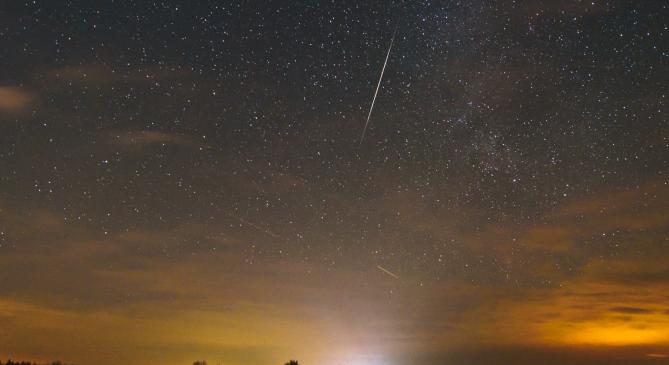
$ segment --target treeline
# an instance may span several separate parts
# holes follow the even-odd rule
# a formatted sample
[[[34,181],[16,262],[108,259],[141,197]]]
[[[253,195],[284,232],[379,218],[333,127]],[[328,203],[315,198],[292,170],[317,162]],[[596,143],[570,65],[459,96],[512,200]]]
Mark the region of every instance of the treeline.
[[[193,363],[193,365],[207,365],[207,362],[203,360],[198,360]],[[299,365],[298,361],[294,360],[289,360],[289,361],[284,364],[286,365]],[[2,365],[1,363],[0,365]]]
[[[14,361],[10,359],[5,362],[0,361],[0,365],[69,365],[63,363],[59,361],[55,361],[50,363],[44,364],[36,363],[25,361]],[[286,361],[285,365],[299,365],[297,361],[295,360],[291,360],[287,362]],[[205,361],[200,360],[193,363],[193,365],[207,365],[207,362]]]
[[[26,361],[14,361],[10,359],[3,363],[0,359],[0,365],[68,365],[59,361],[55,361],[50,363],[43,364],[41,363],[37,363]]]

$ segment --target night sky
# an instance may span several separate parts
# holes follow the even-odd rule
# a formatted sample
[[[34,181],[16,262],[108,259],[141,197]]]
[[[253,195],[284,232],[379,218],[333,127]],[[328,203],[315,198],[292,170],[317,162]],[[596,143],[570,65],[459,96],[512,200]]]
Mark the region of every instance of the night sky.
[[[542,0],[530,1],[275,1],[5,0],[0,7],[0,359],[61,360],[82,365],[190,364],[195,360],[234,365],[279,365],[294,357],[303,365],[666,364],[669,358],[669,1]],[[365,137],[360,140],[394,31],[395,35]]]

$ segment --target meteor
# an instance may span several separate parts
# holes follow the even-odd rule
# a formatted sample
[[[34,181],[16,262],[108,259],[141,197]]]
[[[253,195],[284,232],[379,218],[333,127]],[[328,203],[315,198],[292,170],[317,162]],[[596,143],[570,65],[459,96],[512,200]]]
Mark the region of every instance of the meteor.
[[[400,279],[398,278],[400,277],[393,273],[379,265],[377,265],[377,268],[383,272],[391,276],[396,279]]]
[[[255,229],[260,232],[264,233],[269,236],[278,239],[283,239],[282,237],[260,226],[241,217],[230,213],[224,213],[224,214],[237,220],[243,224],[251,227]]]
[[[389,57],[393,45],[397,30],[397,26],[393,33],[393,34],[381,72],[380,76],[372,101],[369,111],[367,119],[362,133],[359,146],[361,146],[364,140],[365,134],[369,124],[371,116],[380,87]]]

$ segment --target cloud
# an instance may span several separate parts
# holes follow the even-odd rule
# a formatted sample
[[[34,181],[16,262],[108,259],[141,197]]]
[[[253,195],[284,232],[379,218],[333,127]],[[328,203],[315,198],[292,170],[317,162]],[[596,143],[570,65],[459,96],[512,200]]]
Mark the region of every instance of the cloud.
[[[413,363],[434,364],[442,363],[447,364],[457,364],[478,365],[501,364],[534,365],[538,364],[547,365],[561,365],[565,364],[576,365],[596,365],[661,364],[654,359],[649,359],[647,355],[648,351],[663,351],[663,347],[655,348],[650,348],[629,346],[610,348],[611,347],[580,348],[572,346],[556,346],[545,348],[541,348],[529,346],[494,346],[490,347],[471,347],[451,351],[442,357],[431,359],[421,359]]]
[[[221,359],[230,364],[266,364],[298,353],[303,361],[335,364],[337,355],[360,360],[370,351],[387,352],[386,340],[404,346],[413,338],[399,331],[412,321],[397,322],[388,318],[397,318],[414,299],[390,303],[382,301],[395,284],[371,268],[365,273],[344,269],[332,271],[325,267],[304,262],[260,258],[249,264],[245,258],[253,253],[248,251],[248,232],[221,222],[206,225],[185,223],[181,226],[150,230],[131,230],[100,237],[92,233],[81,222],[65,224],[47,209],[36,215],[4,207],[2,211],[8,234],[19,243],[14,249],[1,251],[0,262],[1,272],[14,280],[0,282],[0,326],[13,335],[8,340],[0,335],[5,355],[38,354],[47,358],[58,358],[79,363],[115,364],[122,360],[137,364],[143,358],[168,364],[184,363],[206,353],[209,360]],[[28,216],[36,216],[38,232],[27,235],[21,234],[31,225]],[[331,354],[331,348],[337,348],[341,354]],[[117,354],[117,348],[125,348],[123,355]],[[369,278],[363,281],[358,280],[361,274]],[[245,356],[250,350],[256,358]]]
[[[615,313],[632,314],[651,314],[655,312],[654,310],[638,307],[631,307],[619,306],[617,307],[613,307],[609,309],[610,311]]]
[[[32,105],[35,99],[34,95],[24,88],[18,87],[14,87],[0,86],[0,112],[13,112],[11,113],[22,111]]]
[[[510,283],[521,283],[517,286],[502,285],[510,294],[487,289],[486,300],[474,302],[462,321],[468,324],[476,339],[487,346],[506,342],[507,346],[613,346],[626,345],[650,346],[669,344],[669,316],[665,304],[669,299],[669,252],[665,244],[667,231],[666,220],[669,211],[666,205],[668,189],[663,182],[653,181],[633,188],[601,191],[588,197],[572,200],[548,212],[533,225],[505,225],[497,222],[465,239],[469,247],[505,267],[511,278]]]
[[[201,146],[202,144],[191,137],[186,135],[175,133],[168,133],[159,131],[139,130],[128,130],[126,131],[109,131],[103,132],[103,137],[109,144],[131,149],[139,149],[147,146],[156,145],[172,145],[192,147]]]
[[[626,257],[606,260],[590,256],[576,274],[561,280],[561,285],[553,288],[528,288],[514,291],[513,296],[492,295],[488,303],[479,308],[475,317],[479,324],[475,327],[482,341],[499,344],[501,339],[511,345],[551,346],[556,345],[581,346],[613,346],[628,345],[651,346],[669,344],[669,319],[665,304],[669,299],[669,280],[667,276],[656,280],[644,280],[634,276],[630,277],[630,272],[659,272],[669,264],[665,257]]]
[[[623,285],[638,286],[657,284],[665,284],[669,285],[669,255],[665,252],[654,255],[650,253],[637,258],[617,259],[612,259],[605,261],[592,261],[585,267],[591,275],[599,280]],[[660,246],[655,250],[661,250]]]
[[[171,349],[158,355],[159,360],[185,361],[200,350],[234,364],[244,362],[236,357],[249,349],[258,349],[257,365],[299,350],[305,336],[311,340],[308,353],[300,358],[322,363],[338,363],[328,349],[344,349],[341,359],[363,359],[371,353],[418,353],[424,347],[448,350],[462,346],[570,346],[655,345],[669,342],[669,316],[665,314],[669,282],[660,280],[668,264],[655,238],[661,226],[655,216],[664,212],[654,200],[662,196],[661,185],[647,184],[631,192],[607,191],[567,203],[544,215],[541,225],[505,227],[500,223],[491,226],[481,235],[456,230],[458,225],[445,223],[449,215],[432,210],[430,205],[410,192],[392,191],[393,180],[388,179],[386,192],[364,200],[334,192],[321,202],[343,212],[377,211],[384,225],[393,226],[378,236],[426,244],[443,241],[456,232],[464,243],[448,247],[478,267],[473,275],[453,268],[461,262],[449,261],[441,280],[422,280],[424,276],[400,259],[386,259],[402,271],[401,280],[393,280],[359,258],[334,267],[303,259],[306,255],[292,255],[291,242],[266,244],[274,239],[221,213],[206,222],[180,222],[176,225],[122,230],[102,238],[76,223],[64,224],[57,214],[41,209],[4,209],[0,218],[9,221],[7,234],[20,245],[0,257],[2,273],[15,279],[2,285],[0,300],[36,307],[25,312],[8,310],[1,323],[12,329],[29,318],[45,317],[45,328],[16,329],[27,339],[31,331],[43,331],[54,336],[92,341],[106,354],[113,352],[114,343],[127,346],[137,359],[148,354],[126,343],[120,334],[132,332],[140,348]],[[255,191],[277,191],[285,199],[314,190],[316,183],[291,175],[264,176],[254,185],[252,169],[233,183]],[[626,250],[645,248],[634,255],[604,256],[582,244],[604,232],[619,230],[634,232],[635,245]],[[299,227],[316,242],[327,245],[328,235],[340,228],[327,217],[315,228]],[[258,225],[286,236],[293,228],[281,229],[274,215],[243,216]],[[136,131],[122,131],[120,135],[133,137],[132,145],[144,146],[173,140],[172,136],[147,137]],[[69,329],[68,337],[58,326],[78,316],[86,325]],[[555,268],[556,257],[566,257],[571,275],[564,275]],[[560,283],[552,286],[522,285],[538,277]],[[260,249],[285,249],[285,255],[259,254]],[[492,270],[497,265],[509,270],[511,281]],[[89,363],[85,350],[77,351],[76,363]],[[283,337],[288,326],[301,334]],[[346,231],[357,228],[356,222],[346,223]],[[160,330],[171,332],[166,338],[154,334]],[[631,215],[649,219],[642,225]],[[26,234],[34,221],[37,232]],[[326,211],[314,202],[314,211]],[[58,358],[58,352],[43,352]],[[100,328],[108,333],[97,337]],[[425,267],[435,267],[435,259]],[[299,224],[301,217],[290,217]],[[645,280],[649,274],[657,280]]]

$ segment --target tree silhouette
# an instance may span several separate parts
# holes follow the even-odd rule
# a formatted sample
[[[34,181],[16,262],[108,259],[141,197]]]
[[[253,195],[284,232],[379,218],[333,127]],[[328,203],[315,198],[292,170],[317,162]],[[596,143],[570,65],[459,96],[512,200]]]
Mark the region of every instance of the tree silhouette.
[[[286,365],[299,365],[298,361],[294,360],[290,360],[286,363],[284,364]]]
[[[27,361],[14,361],[10,359],[7,360],[7,361],[3,363],[1,359],[0,361],[0,365],[40,365],[40,364]],[[53,362],[44,365],[66,365],[59,361],[53,361]]]

